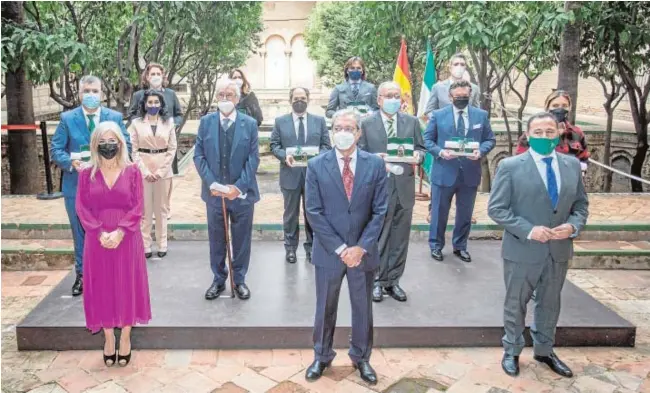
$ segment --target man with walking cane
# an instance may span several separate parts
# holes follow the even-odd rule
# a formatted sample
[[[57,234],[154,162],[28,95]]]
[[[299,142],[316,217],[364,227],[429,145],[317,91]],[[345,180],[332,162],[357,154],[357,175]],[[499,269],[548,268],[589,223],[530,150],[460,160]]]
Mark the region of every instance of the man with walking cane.
[[[256,174],[259,163],[258,132],[256,120],[234,110],[241,94],[239,88],[233,81],[227,80],[218,84],[216,94],[218,101],[218,112],[207,115],[201,118],[195,145],[194,162],[202,181],[202,200],[206,203],[210,252],[210,263],[214,277],[212,283],[204,295],[207,300],[217,299],[225,289],[225,283],[230,275],[231,289],[241,299],[249,299],[250,291],[244,282],[250,260],[254,204],[260,200]],[[232,255],[230,255],[230,237],[228,231],[229,223],[232,228]],[[231,259],[229,275],[225,262],[227,255]]]

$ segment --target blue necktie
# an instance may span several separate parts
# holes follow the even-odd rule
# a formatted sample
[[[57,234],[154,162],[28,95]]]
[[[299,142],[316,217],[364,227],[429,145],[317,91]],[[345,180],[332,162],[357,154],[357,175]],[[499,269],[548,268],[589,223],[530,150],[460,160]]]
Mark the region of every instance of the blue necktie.
[[[464,137],[465,135],[465,125],[463,115],[463,111],[459,111],[458,113],[458,117],[457,126],[456,130],[459,136]]]
[[[541,159],[546,163],[547,190],[548,194],[554,209],[556,208],[558,200],[558,189],[556,176],[554,171],[552,167],[552,163],[553,157],[546,157]]]
[[[357,83],[352,83],[352,88],[353,96],[356,100],[357,99],[359,92],[359,84]]]

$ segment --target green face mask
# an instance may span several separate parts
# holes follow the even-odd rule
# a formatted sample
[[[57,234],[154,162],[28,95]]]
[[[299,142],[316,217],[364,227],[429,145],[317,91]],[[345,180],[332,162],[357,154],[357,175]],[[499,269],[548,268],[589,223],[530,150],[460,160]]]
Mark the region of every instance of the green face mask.
[[[560,139],[559,136],[552,139],[536,137],[529,136],[528,141],[531,149],[537,153],[546,156],[552,153],[553,151],[559,143]]]

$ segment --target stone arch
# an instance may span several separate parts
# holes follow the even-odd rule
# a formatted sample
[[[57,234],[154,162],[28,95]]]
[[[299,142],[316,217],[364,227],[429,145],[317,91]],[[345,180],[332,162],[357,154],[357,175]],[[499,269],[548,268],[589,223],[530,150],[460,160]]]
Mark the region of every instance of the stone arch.
[[[287,61],[286,50],[286,41],[281,35],[271,35],[266,39],[264,47],[265,61],[265,88],[279,89],[288,87],[288,81],[287,77],[289,65]]]
[[[290,63],[291,75],[291,87],[299,86],[302,87],[313,88],[314,84],[314,62],[309,58],[307,48],[305,42],[304,35],[299,33],[299,34],[294,35],[290,41],[291,47]]]
[[[622,150],[612,152],[612,167],[621,171],[625,173],[629,173],[633,157],[629,152]],[[612,192],[631,192],[631,186],[629,178],[626,177],[617,173],[613,173],[612,178]]]
[[[493,179],[494,177],[499,163],[504,159],[511,156],[507,151],[502,151],[498,153],[491,159],[490,166],[490,172]]]

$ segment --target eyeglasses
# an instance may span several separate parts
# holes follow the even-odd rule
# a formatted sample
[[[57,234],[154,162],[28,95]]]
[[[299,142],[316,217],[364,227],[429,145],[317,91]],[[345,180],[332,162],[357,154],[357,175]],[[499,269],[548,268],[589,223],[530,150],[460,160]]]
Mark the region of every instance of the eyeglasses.
[[[232,100],[236,95],[232,93],[229,93],[225,94],[221,93],[217,95],[217,98],[220,100]]]
[[[335,127],[333,128],[334,132],[339,132],[343,131],[347,132],[352,133],[356,132],[358,130],[356,128],[346,127],[345,128],[341,127]]]
[[[385,95],[380,95],[380,97],[382,97],[390,99],[401,99],[401,94],[387,94]]]

